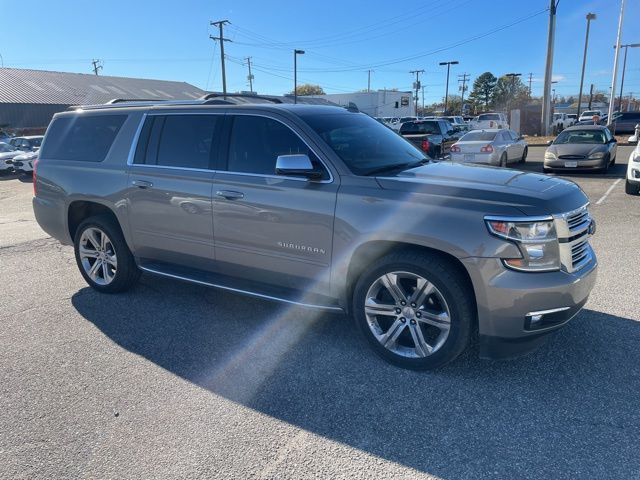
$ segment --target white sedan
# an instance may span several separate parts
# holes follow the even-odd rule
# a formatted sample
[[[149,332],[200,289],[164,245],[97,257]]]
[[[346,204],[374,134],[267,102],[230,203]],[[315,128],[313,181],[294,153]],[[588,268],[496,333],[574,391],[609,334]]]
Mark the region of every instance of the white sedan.
[[[505,167],[510,163],[521,162],[525,161],[528,151],[527,143],[515,131],[506,129],[487,129],[483,130],[474,130],[465,134],[454,144],[450,148],[451,159],[453,162],[476,163]]]

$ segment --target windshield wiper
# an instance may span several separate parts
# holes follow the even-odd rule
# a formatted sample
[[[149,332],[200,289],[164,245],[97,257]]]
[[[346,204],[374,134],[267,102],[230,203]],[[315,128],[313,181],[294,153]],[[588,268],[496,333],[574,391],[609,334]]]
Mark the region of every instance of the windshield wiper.
[[[375,175],[396,171],[402,171],[421,166],[429,162],[431,160],[425,158],[417,162],[409,162],[400,164],[388,165],[376,168],[369,171],[364,175],[370,176]]]

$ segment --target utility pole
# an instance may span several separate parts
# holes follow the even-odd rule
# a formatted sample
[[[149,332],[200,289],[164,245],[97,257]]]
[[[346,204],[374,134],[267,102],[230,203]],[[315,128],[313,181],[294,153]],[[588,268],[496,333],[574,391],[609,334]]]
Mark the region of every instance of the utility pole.
[[[617,80],[618,61],[621,44],[622,31],[624,15],[625,0],[621,0],[621,8],[619,17],[619,21],[617,33],[616,47],[615,50],[612,80],[609,102],[608,117],[609,120],[612,119],[613,115],[615,99],[615,92]]]
[[[533,73],[529,73],[528,85],[529,91],[529,95],[531,98],[532,94],[532,81]]]
[[[417,118],[418,106],[419,91],[421,88],[421,84],[419,79],[419,75],[425,72],[424,70],[413,70],[415,71],[410,71],[410,74],[414,74],[416,75],[416,79],[414,84],[415,96],[415,115]]]
[[[640,47],[640,43],[633,44],[620,45],[620,48],[624,48],[625,50],[622,73],[621,83],[618,108],[622,112],[622,105],[623,89],[625,76],[626,66],[627,55],[627,51],[629,47],[634,48]],[[613,47],[616,48],[616,46]]]
[[[217,26],[219,29],[219,36],[217,37],[210,35],[210,38],[215,41],[220,41],[221,67],[223,87],[223,95],[226,95],[227,91],[226,84],[225,59],[224,50],[224,42],[231,40],[224,38],[223,33],[223,26],[231,23],[227,20],[220,20],[222,21],[210,22],[210,26]]]
[[[369,93],[371,90],[371,74],[373,70],[369,69],[368,71],[368,75],[367,92]]]
[[[591,84],[590,87],[589,101],[588,106],[588,110],[591,110],[592,106],[594,84]],[[579,116],[578,117],[579,119]]]
[[[464,97],[466,89],[467,89],[466,82],[470,79],[470,75],[466,73],[461,74],[463,75],[458,75],[458,82],[462,82],[462,86],[460,87],[461,93],[461,114],[463,114],[464,110]]]
[[[508,114],[509,112],[509,120],[511,124],[511,115],[510,117],[512,103],[515,96],[515,79],[520,76],[521,76],[521,73],[508,73],[505,75],[511,79],[511,88],[510,97],[508,101],[509,109]]]
[[[578,103],[577,112],[577,119],[580,115],[583,86],[584,77],[587,54],[588,42],[589,38],[590,24],[591,20],[596,19],[596,14],[592,13],[588,13],[586,16],[587,24],[585,41],[583,59],[581,77],[580,83]]]
[[[448,105],[448,93],[449,83],[450,67],[451,65],[455,65],[459,63],[458,61],[450,61],[446,62],[440,62],[439,65],[442,66],[447,65],[447,72],[446,89],[445,93],[444,112],[442,113],[446,114],[447,113]]]
[[[551,116],[551,88],[553,61],[555,34],[556,15],[557,7],[557,0],[550,0],[547,51],[544,82],[543,99],[541,125],[541,131],[542,135],[548,135],[549,131]]]
[[[251,57],[249,56],[250,57],[246,57],[248,67],[248,71],[249,73],[247,78],[249,82],[250,90],[251,93],[253,93],[253,82],[254,76],[252,75],[251,68]]]
[[[298,49],[294,49],[294,100],[294,104],[297,104],[297,55],[301,54],[299,55],[305,54],[305,51],[303,50]]]
[[[425,87],[423,86],[421,87],[422,97],[422,112],[424,116],[425,108]]]
[[[99,59],[93,59],[92,61],[94,74],[97,76],[100,69],[103,69],[103,67],[101,64],[101,60]]]

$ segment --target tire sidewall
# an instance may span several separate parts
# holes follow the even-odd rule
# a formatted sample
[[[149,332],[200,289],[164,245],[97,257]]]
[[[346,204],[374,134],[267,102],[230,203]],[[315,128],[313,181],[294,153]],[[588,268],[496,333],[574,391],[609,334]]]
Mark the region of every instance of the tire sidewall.
[[[91,217],[80,224],[77,229],[74,238],[74,252],[77,265],[85,281],[93,288],[98,291],[105,293],[114,293],[122,290],[123,286],[126,282],[126,278],[129,272],[126,270],[132,267],[128,264],[131,258],[131,254],[119,229],[113,225],[111,221],[105,217]],[[118,261],[115,278],[107,285],[101,285],[94,282],[89,276],[83,267],[79,252],[80,240],[83,232],[89,228],[96,228],[102,230],[108,237],[113,247]]]
[[[435,368],[443,365],[459,355],[466,345],[472,326],[469,316],[471,312],[464,312],[463,303],[457,299],[469,292],[458,292],[455,284],[451,285],[443,279],[436,268],[432,268],[428,265],[418,265],[400,260],[380,265],[364,273],[357,282],[354,291],[352,309],[354,319],[359,329],[376,352],[381,356],[392,363],[405,368],[419,370]],[[449,334],[445,342],[438,351],[427,357],[421,358],[406,358],[391,352],[378,342],[370,328],[364,310],[364,302],[368,291],[374,281],[384,274],[394,271],[403,271],[418,274],[433,284],[443,296],[449,308],[451,322]]]

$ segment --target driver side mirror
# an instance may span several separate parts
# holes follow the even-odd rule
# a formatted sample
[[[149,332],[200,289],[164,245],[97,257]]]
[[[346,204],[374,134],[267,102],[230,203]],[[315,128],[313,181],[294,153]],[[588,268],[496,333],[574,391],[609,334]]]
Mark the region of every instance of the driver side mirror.
[[[290,176],[301,176],[310,179],[318,179],[322,177],[322,173],[314,168],[310,159],[306,154],[291,154],[289,155],[281,155],[277,157],[276,166],[275,170],[277,175]]]
[[[630,137],[629,136],[628,141],[630,143],[638,143],[638,136],[634,135]]]
[[[548,145],[552,145],[553,141],[554,140],[548,140],[546,144]]]

